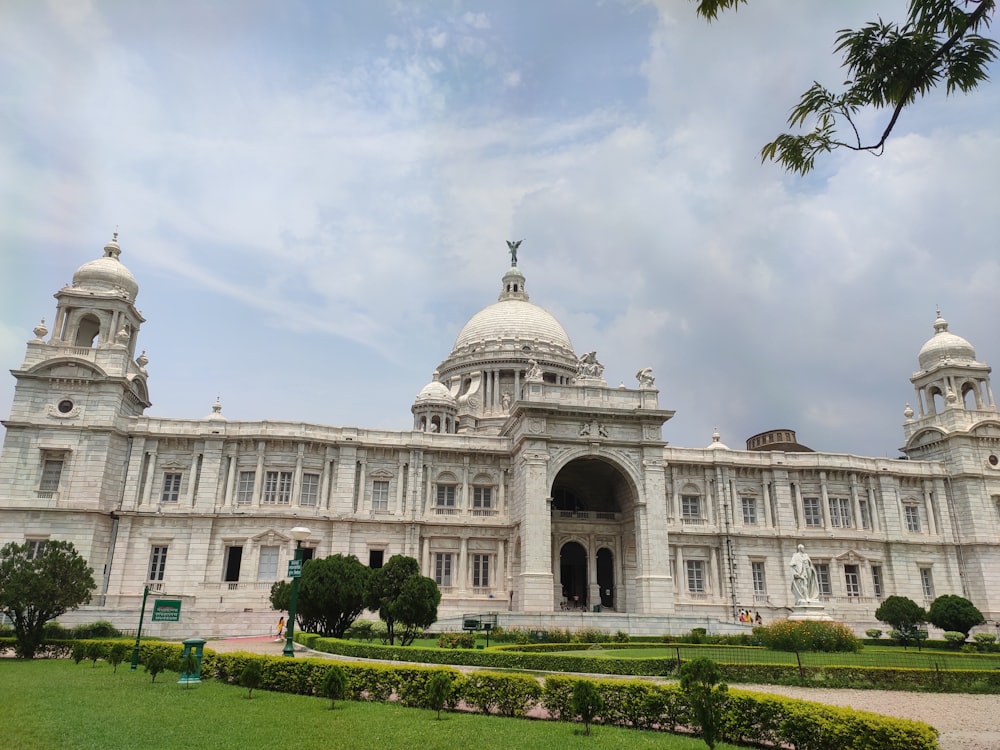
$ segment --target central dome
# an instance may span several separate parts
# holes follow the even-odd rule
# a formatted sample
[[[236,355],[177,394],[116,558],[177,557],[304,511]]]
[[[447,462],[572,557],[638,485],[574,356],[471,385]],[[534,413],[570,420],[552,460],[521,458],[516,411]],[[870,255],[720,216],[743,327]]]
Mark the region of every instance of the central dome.
[[[560,323],[549,313],[542,308],[523,300],[509,299],[495,303],[475,314],[462,329],[455,342],[454,349],[459,350],[481,341],[490,342],[513,339],[520,339],[547,344],[572,351],[571,341]]]

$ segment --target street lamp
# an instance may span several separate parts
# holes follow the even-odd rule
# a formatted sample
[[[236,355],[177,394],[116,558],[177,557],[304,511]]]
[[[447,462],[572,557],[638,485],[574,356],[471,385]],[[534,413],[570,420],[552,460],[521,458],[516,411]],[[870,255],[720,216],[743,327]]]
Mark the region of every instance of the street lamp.
[[[294,560],[290,561],[288,573],[292,580],[288,621],[286,628],[286,641],[282,652],[283,656],[294,657],[293,641],[299,581],[301,574],[303,551],[302,542],[310,536],[310,528],[300,526],[292,528],[290,533],[296,544]]]

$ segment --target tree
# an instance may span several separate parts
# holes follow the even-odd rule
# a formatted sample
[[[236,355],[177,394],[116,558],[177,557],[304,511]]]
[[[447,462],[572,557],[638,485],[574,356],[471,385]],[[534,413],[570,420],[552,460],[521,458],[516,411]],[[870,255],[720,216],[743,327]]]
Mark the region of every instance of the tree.
[[[451,674],[443,671],[439,671],[432,675],[427,684],[426,693],[426,703],[428,708],[436,711],[437,719],[440,720],[440,715],[441,711],[445,706],[453,691],[453,678]]]
[[[899,630],[916,627],[926,621],[926,613],[917,603],[907,597],[895,596],[889,596],[882,603],[875,612],[876,619],[889,625],[893,628]]]
[[[603,708],[603,700],[594,683],[588,680],[578,680],[574,685],[572,695],[572,710],[575,716],[580,716],[585,726],[585,735],[590,735],[590,725],[594,718]]]
[[[146,656],[144,661],[145,671],[151,675],[151,682],[155,682],[156,676],[167,669],[167,656],[160,650],[154,650]]]
[[[948,594],[937,597],[932,603],[927,614],[927,621],[939,628],[946,631],[955,631],[963,634],[966,641],[972,628],[985,622],[983,615],[969,600],[957,595]]]
[[[413,558],[395,554],[382,568],[372,571],[369,581],[366,602],[368,608],[379,612],[379,616],[386,623],[388,643],[393,646],[398,636],[401,645],[410,645],[420,628],[426,627],[436,621],[437,607],[440,602],[440,591],[433,580],[420,575],[418,562]],[[398,632],[397,625],[402,626],[402,632]]]
[[[291,586],[289,582],[284,580],[280,580],[273,583],[270,590],[269,600],[271,605],[274,610],[287,612],[290,606],[291,590]]]
[[[303,569],[299,585],[299,595],[297,609],[298,619],[303,629],[328,637],[342,638],[347,630],[364,609],[368,580],[371,569],[361,563],[356,556],[336,554],[323,559],[313,559]]]
[[[988,79],[988,68],[1000,49],[999,43],[978,33],[988,28],[995,9],[995,0],[909,0],[907,19],[901,23],[876,20],[856,30],[844,29],[837,32],[835,52],[842,55],[847,77],[839,94],[815,82],[803,95],[786,120],[791,127],[808,127],[812,130],[801,135],[782,134],[762,148],[760,157],[780,163],[786,170],[804,174],[813,169],[816,156],[839,148],[881,154],[905,107],[943,84],[947,93],[971,91]],[[880,135],[863,136],[859,130],[862,113],[872,109],[889,111]],[[749,0],[698,0],[697,12],[711,22],[722,10],[733,9]]]
[[[240,675],[240,685],[247,688],[247,699],[252,699],[252,692],[260,685],[262,678],[262,665],[260,660],[252,659],[247,661]]]
[[[717,664],[711,660],[702,657],[683,664],[680,670],[680,689],[688,700],[695,722],[700,728],[702,737],[710,749],[713,750],[721,735],[723,708],[728,699],[728,686],[721,682],[722,673]]]
[[[71,542],[51,540],[45,542],[35,554],[28,544],[9,543],[0,550],[0,608],[13,623],[16,639],[15,652],[18,657],[32,659],[44,640],[44,628],[46,623],[87,602],[95,586],[93,571],[78,553]]]

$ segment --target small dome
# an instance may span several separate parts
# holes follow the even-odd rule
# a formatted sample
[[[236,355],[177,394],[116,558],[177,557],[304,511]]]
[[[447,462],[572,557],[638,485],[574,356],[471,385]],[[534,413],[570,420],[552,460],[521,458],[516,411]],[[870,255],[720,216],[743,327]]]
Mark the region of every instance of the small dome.
[[[73,277],[72,287],[79,290],[108,293],[124,292],[130,301],[134,301],[138,294],[138,285],[134,275],[119,261],[120,248],[117,242],[117,231],[113,238],[104,248],[104,256],[86,263],[78,268]]]
[[[934,323],[935,334],[924,344],[918,355],[920,369],[926,371],[943,362],[971,364],[976,362],[976,353],[974,347],[965,339],[948,331],[948,323],[939,314]]]
[[[717,450],[731,450],[728,446],[721,442],[721,437],[718,429],[715,429],[712,435],[712,443],[706,447],[706,449]]]
[[[436,380],[429,383],[420,391],[415,400],[414,405],[433,404],[442,404],[454,407],[456,406],[456,401],[444,384]]]

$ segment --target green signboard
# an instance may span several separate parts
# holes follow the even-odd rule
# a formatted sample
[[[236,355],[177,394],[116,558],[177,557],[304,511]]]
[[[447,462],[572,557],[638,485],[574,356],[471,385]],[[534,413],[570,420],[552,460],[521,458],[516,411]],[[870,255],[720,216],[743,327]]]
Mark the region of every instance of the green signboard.
[[[152,618],[152,622],[178,622],[180,618],[181,604],[181,600],[169,600],[157,599],[154,603]]]
[[[292,578],[297,578],[301,577],[302,561],[298,560],[291,560],[288,562],[287,577]]]

